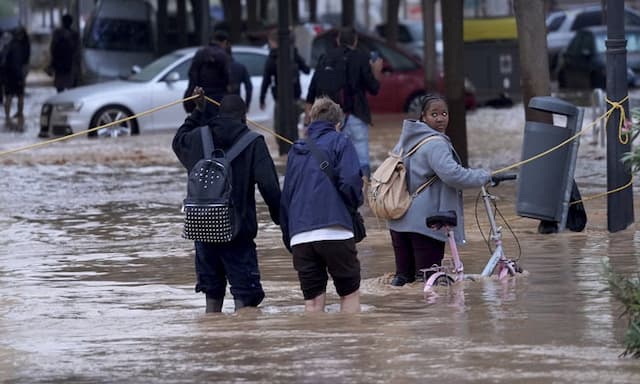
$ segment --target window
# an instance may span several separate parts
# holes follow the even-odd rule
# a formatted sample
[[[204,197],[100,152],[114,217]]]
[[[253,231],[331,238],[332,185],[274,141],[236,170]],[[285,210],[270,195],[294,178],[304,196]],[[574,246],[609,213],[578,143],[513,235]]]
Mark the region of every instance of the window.
[[[584,12],[577,15],[572,26],[571,25],[571,30],[574,31],[585,27],[599,25],[603,25],[604,23],[602,13],[600,10],[594,11]]]
[[[566,15],[564,14],[558,14],[554,16],[550,16],[549,20],[547,22],[547,32],[552,32],[557,31],[566,19]]]
[[[129,77],[129,80],[134,81],[146,82],[151,80],[173,63],[178,60],[181,56],[177,54],[169,54],[159,58],[146,66],[139,72]],[[188,60],[189,65],[191,60]],[[187,69],[188,72],[188,66]],[[182,79],[182,73],[181,76]]]
[[[136,51],[152,51],[153,49],[151,26],[147,21],[106,18],[97,18],[89,29],[85,39],[85,47],[90,48],[109,50]]]
[[[191,66],[192,60],[193,59],[189,59],[179,64],[167,73],[167,76],[172,73],[177,72],[179,75],[179,79],[182,80],[188,80],[188,72]]]
[[[367,41],[364,39],[360,39],[359,45],[367,51],[378,51],[381,57],[386,60],[394,71],[409,71],[418,69],[420,67],[414,62],[403,54],[388,47],[380,42],[371,40],[372,41]]]
[[[242,64],[246,67],[248,72],[250,76],[262,76],[264,71],[265,61],[266,63],[267,56],[259,53],[241,52],[233,52],[233,56],[234,60]]]

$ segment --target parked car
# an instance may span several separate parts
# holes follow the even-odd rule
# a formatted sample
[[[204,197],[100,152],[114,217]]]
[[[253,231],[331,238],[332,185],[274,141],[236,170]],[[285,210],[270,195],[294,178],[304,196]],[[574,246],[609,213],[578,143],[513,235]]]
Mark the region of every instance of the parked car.
[[[424,57],[424,47],[423,24],[423,20],[401,20],[398,24],[398,42],[401,46],[421,59]],[[437,62],[440,69],[442,64],[443,45],[442,38],[442,23],[435,23],[436,42],[435,45],[437,57]],[[380,24],[375,27],[375,33],[382,38],[386,40],[386,24]]]
[[[605,26],[595,26],[578,30],[561,57],[558,73],[558,82],[560,88],[606,88],[606,49],[605,42],[607,38],[607,31]],[[637,84],[636,74],[640,74],[640,27],[626,27],[628,75],[627,79],[631,87]]]
[[[362,49],[368,52],[376,51],[383,60],[383,73],[380,90],[377,95],[366,94],[372,113],[400,113],[407,112],[417,116],[420,111],[420,98],[427,93],[424,84],[424,71],[421,61],[413,55],[401,48],[393,47],[378,37],[364,33],[358,31],[358,49]],[[334,47],[338,31],[335,28],[315,37],[312,45],[311,64],[314,68],[320,56],[326,53],[330,48]],[[465,104],[468,109],[473,109],[476,105],[474,93],[466,92]],[[444,82],[440,81],[439,90],[429,90],[443,92]]]
[[[124,118],[182,99],[188,83],[188,70],[198,46],[177,50],[159,58],[125,80],[118,80],[74,88],[53,96],[46,100],[42,107],[40,122],[42,128],[58,135],[72,131],[76,132]],[[264,122],[272,119],[274,103],[271,97],[266,98],[266,110],[260,110],[258,94],[262,80],[263,67],[268,55],[268,50],[264,48],[241,46],[233,46],[233,58],[246,66],[251,77],[254,93],[247,118],[257,122]],[[145,131],[162,129],[175,131],[182,123],[186,115],[181,103],[96,132],[100,136],[135,135]],[[301,85],[306,93],[310,80],[310,75],[300,74]]]
[[[563,11],[551,12],[546,19],[547,35],[547,44],[550,70],[553,77],[557,74],[558,62],[561,54],[568,46],[576,31],[586,27],[606,24],[603,14],[601,6],[591,6],[587,7],[579,8]],[[640,26],[640,12],[634,10],[630,8],[626,7],[624,11],[625,17],[625,24],[627,27],[634,26]]]

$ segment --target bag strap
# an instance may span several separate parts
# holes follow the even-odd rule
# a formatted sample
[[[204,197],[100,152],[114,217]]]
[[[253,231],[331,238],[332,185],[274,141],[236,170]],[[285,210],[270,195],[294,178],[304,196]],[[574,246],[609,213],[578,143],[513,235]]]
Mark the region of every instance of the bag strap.
[[[211,159],[214,148],[213,138],[211,132],[211,131],[207,125],[200,127],[200,130],[203,148],[204,158],[207,159]]]
[[[413,147],[406,155],[402,156],[402,159],[406,159],[418,150],[422,145],[427,143],[427,142],[440,139],[437,135],[432,135],[422,140]],[[437,175],[434,175],[426,180],[423,184],[421,184],[411,196],[414,198],[425,189],[434,183],[437,179]]]
[[[355,209],[346,203],[340,194],[338,188],[336,184],[333,168],[325,152],[319,149],[316,144],[310,137],[305,140],[312,154],[318,162],[321,170],[325,173],[340,196],[343,203],[350,215],[354,215],[358,208]]]
[[[418,150],[422,145],[427,143],[427,142],[439,139],[440,138],[436,135],[432,135],[424,139],[418,143],[408,152],[404,155],[402,157],[403,159],[408,157],[410,156]]]
[[[262,136],[257,133],[249,130],[240,137],[226,152],[226,157],[230,163],[236,157],[254,140],[260,136]]]

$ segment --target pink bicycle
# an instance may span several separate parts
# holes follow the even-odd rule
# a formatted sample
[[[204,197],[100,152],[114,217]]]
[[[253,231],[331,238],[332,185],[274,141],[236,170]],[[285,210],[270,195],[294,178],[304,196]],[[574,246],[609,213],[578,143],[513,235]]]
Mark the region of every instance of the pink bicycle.
[[[453,230],[457,224],[457,218],[455,211],[440,212],[426,218],[426,226],[437,230],[444,229],[447,235],[451,258],[444,258],[442,265],[435,265],[429,268],[421,269],[425,280],[424,292],[428,291],[434,286],[447,286],[465,280],[464,267],[458,253]],[[496,224],[496,212],[500,213],[495,205],[496,196],[490,194],[485,186],[482,186],[479,196],[483,201],[491,229],[489,237],[495,247],[489,260],[480,275],[484,277],[488,277],[494,274],[500,279],[523,272],[516,260],[509,259],[505,257],[502,241],[502,228]],[[517,175],[511,174],[507,175],[493,175],[490,185],[495,187],[502,181],[516,179]],[[490,241],[486,241],[490,249]]]

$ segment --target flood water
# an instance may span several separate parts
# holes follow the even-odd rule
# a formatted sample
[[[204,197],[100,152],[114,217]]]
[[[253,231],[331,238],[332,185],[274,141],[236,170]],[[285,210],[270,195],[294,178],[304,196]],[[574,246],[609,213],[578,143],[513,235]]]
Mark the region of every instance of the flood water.
[[[222,314],[204,314],[204,296],[194,293],[193,244],[181,238],[180,203],[185,194],[185,174],[170,150],[171,133],[151,133],[137,137],[101,140],[81,138],[0,158],[0,381],[8,383],[195,382],[396,383],[447,381],[454,383],[481,382],[556,383],[640,383],[639,361],[620,357],[626,322],[620,304],[605,290],[601,261],[607,255],[616,271],[627,274],[638,272],[640,264],[640,235],[635,226],[611,235],[606,228],[606,198],[585,202],[589,222],[584,232],[538,235],[537,222],[515,216],[515,185],[506,183],[492,190],[521,247],[520,261],[527,273],[507,281],[481,280],[441,289],[425,297],[418,283],[399,288],[388,285],[394,265],[390,239],[384,225],[363,209],[370,236],[358,245],[362,269],[362,314],[340,315],[337,296],[329,283],[327,313],[312,315],[303,313],[303,301],[290,256],[281,244],[279,229],[269,221],[265,205],[258,205],[260,228],[257,244],[266,299],[258,309],[233,314],[233,300],[228,293]],[[486,134],[514,116],[483,116],[491,111],[473,112],[478,122],[469,126],[470,163],[495,168],[518,161],[522,127],[503,128],[500,135]],[[490,256],[474,217],[475,189],[465,192],[468,244],[460,249],[466,272],[479,273]],[[584,196],[604,191],[606,183],[598,150],[585,145],[576,175]],[[372,130],[372,158],[379,163],[398,135],[400,119],[387,116]],[[3,131],[0,151],[37,141],[33,125],[23,134]],[[519,256],[518,245],[505,226],[505,247],[509,256]],[[484,214],[477,213],[485,235],[488,230]],[[285,160],[276,158],[279,174],[283,174]]]

